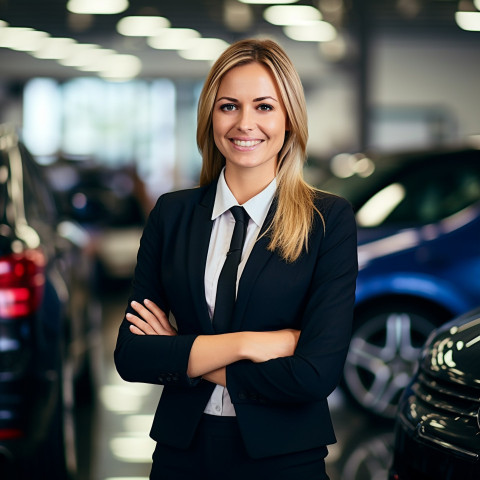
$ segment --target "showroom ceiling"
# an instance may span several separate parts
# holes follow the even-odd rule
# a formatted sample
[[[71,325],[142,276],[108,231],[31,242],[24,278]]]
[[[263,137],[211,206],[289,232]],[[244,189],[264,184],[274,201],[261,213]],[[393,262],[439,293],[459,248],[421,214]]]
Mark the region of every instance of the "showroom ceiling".
[[[208,62],[193,62],[180,57],[175,51],[154,49],[148,45],[145,37],[127,37],[117,33],[116,26],[121,17],[133,15],[162,16],[168,19],[172,28],[194,28],[203,37],[214,37],[230,42],[245,36],[263,35],[276,38],[291,52],[302,52],[306,69],[311,63],[309,55],[318,56],[319,48],[311,42],[297,42],[286,37],[281,26],[273,25],[262,17],[267,5],[247,4],[237,0],[129,0],[129,7],[120,13],[108,15],[89,15],[72,13],[67,10],[67,0],[0,0],[0,18],[11,27],[27,27],[46,32],[53,37],[70,37],[81,43],[95,44],[122,54],[132,55],[140,59],[141,65],[138,75],[145,77],[159,76],[203,76],[208,66]],[[459,7],[474,9],[473,3],[468,1],[438,0],[319,0],[301,1],[293,2],[298,5],[313,6],[321,12],[324,20],[328,20],[337,28],[338,38],[345,36],[355,43],[355,37],[361,29],[367,34],[377,31],[386,31],[402,35],[411,33],[444,36],[465,34],[477,39],[480,33],[464,32],[455,24],[455,13]],[[27,53],[5,48],[0,48],[0,77],[23,78],[35,75],[41,75],[48,71],[51,76],[66,77],[79,74],[78,70],[58,64],[51,60],[40,60]],[[0,47],[2,38],[0,25]],[[98,4],[106,0],[96,0]]]

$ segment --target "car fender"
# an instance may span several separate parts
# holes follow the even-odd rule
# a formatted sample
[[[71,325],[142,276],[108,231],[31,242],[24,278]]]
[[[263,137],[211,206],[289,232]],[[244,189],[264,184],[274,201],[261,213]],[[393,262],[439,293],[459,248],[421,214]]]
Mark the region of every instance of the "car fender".
[[[438,279],[438,278],[423,274],[409,272],[399,273],[378,275],[373,278],[364,280],[360,278],[357,283],[356,296],[356,305],[357,309],[361,305],[381,297],[402,296],[407,296],[425,300],[441,307],[455,315],[465,312],[472,307],[472,303],[452,284]]]

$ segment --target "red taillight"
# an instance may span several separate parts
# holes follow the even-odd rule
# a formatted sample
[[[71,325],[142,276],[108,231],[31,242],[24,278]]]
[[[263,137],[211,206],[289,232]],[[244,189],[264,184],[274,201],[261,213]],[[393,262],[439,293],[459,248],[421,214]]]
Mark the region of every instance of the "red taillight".
[[[22,437],[25,433],[23,431],[19,429],[15,429],[11,428],[12,429],[0,429],[0,440],[6,440],[18,438]]]
[[[0,258],[0,318],[13,318],[25,316],[34,312],[38,307],[42,297],[45,280],[44,272],[45,264],[45,258],[43,253],[38,250],[28,250],[21,253],[15,253]]]

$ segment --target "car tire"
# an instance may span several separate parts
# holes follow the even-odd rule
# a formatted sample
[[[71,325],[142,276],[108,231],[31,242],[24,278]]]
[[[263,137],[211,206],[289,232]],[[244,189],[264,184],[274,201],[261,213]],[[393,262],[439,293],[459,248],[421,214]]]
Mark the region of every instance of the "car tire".
[[[400,396],[414,371],[423,345],[430,332],[437,326],[448,319],[448,315],[437,308],[398,302],[365,310],[359,313],[355,319],[351,342],[345,365],[342,385],[345,392],[361,409],[379,418],[388,419],[394,418]]]

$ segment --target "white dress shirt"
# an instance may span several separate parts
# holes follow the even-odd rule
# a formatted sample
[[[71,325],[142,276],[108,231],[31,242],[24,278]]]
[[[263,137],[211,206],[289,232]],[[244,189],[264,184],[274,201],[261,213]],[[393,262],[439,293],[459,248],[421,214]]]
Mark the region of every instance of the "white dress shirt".
[[[227,184],[222,170],[218,181],[214,206],[212,214],[213,226],[210,240],[205,273],[205,293],[211,320],[213,317],[218,279],[228,251],[235,223],[235,219],[229,210],[233,206],[239,205]],[[240,263],[238,268],[237,279],[237,287],[244,268],[267,214],[275,194],[276,186],[275,178],[265,189],[242,205],[250,217]],[[220,416],[235,416],[235,411],[226,387],[217,385],[203,413]]]

